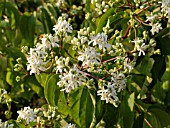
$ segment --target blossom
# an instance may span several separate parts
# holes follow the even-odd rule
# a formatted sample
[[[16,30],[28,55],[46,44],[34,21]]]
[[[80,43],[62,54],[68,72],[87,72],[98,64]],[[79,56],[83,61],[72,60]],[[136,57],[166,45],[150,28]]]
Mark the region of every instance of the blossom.
[[[111,76],[111,81],[112,81],[114,86],[117,90],[117,92],[123,91],[126,86],[126,79],[124,74],[122,73],[111,73],[112,77]]]
[[[136,39],[130,42],[137,44],[139,44],[143,42],[143,39],[141,39],[141,40],[137,38],[138,39]]]
[[[34,74],[38,74],[41,72],[39,71],[44,71],[46,70],[45,65],[48,63],[43,61],[43,60],[45,56],[46,54],[47,56],[47,53],[43,51],[41,51],[35,48],[31,48],[29,53],[29,57],[27,59],[28,63],[27,66],[27,70],[31,70],[30,73],[31,76],[34,72]]]
[[[133,65],[129,62],[129,58],[125,58],[125,60],[123,64],[124,65],[124,69],[126,69],[130,72],[133,68]]]
[[[137,45],[137,51],[139,51],[138,57],[139,56],[143,55],[141,54],[145,55],[144,49],[145,50],[146,50],[148,46],[149,45],[147,45],[144,43],[143,42],[141,46],[139,45]]]
[[[88,44],[94,43],[93,44],[93,46],[98,45],[100,50],[104,50],[105,52],[105,47],[107,49],[111,48],[111,44],[107,43],[107,35],[106,35],[103,33],[99,33],[95,36],[93,36],[92,35],[91,40]]]
[[[146,17],[147,18],[146,23],[148,21],[153,22],[155,20],[156,16],[157,15],[153,15],[152,11],[151,14]]]
[[[76,128],[76,125],[74,124],[69,123],[69,124],[64,127],[66,128]]]
[[[85,66],[86,65],[90,67],[91,66],[94,64],[99,64],[100,58],[100,53],[97,53],[95,48],[91,47],[86,47],[83,52],[79,51],[78,52],[79,55],[78,58],[79,61],[82,61],[82,66]]]
[[[34,109],[32,109],[29,107],[24,107],[24,110],[20,109],[22,110],[16,112],[20,115],[18,115],[18,119],[22,119],[26,120],[27,125],[28,124],[33,121],[35,121],[33,120],[37,117],[33,110]]]
[[[141,39],[135,39],[135,40],[131,42],[135,43],[135,47],[134,50],[139,52],[138,56],[141,56],[142,54],[145,55],[145,51],[148,47],[148,44],[147,46],[144,42],[143,44],[144,40],[143,39],[139,40]]]
[[[67,93],[71,92],[73,90],[78,87],[83,85],[86,81],[86,75],[75,66],[77,65],[75,65],[68,71],[66,71],[66,72],[59,76],[60,80],[57,84],[58,85],[61,87],[63,87],[65,88],[60,91],[65,91]]]
[[[97,96],[98,94],[101,98],[101,100],[105,100],[107,104],[108,103],[111,103],[115,105],[119,102],[119,98],[118,98],[116,89],[114,84],[110,82],[107,82],[105,86],[99,86],[99,90],[97,92]]]
[[[164,0],[166,1],[158,2],[162,4],[161,7],[161,12],[165,12],[164,13],[169,15],[170,17],[170,1],[168,0]]]
[[[57,72],[62,73],[63,71],[64,69],[65,71],[64,67],[67,67],[69,62],[69,57],[65,58],[61,56],[59,59],[57,55],[55,58],[56,62],[56,73],[59,73]]]
[[[58,21],[56,25],[55,24],[53,30],[54,30],[56,35],[58,35],[62,33],[64,36],[67,36],[67,33],[72,33],[73,28],[72,27],[67,21],[62,19],[62,17],[58,18]]]
[[[161,23],[159,23],[151,24],[153,23],[149,24],[152,26],[152,29],[150,30],[153,36],[154,35],[156,31],[157,34],[161,28],[162,30]]]
[[[0,128],[13,128],[14,126],[14,124],[9,124],[8,121],[2,122],[1,118],[0,121]]]

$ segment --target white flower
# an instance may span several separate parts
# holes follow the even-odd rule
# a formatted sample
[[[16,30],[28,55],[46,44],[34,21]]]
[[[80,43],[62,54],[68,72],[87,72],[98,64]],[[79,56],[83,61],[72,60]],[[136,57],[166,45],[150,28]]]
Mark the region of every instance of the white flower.
[[[56,6],[60,8],[60,7],[64,2],[64,0],[57,0],[56,5]]]
[[[124,74],[122,73],[111,73],[112,76],[111,79],[113,83],[113,84],[117,90],[117,92],[121,92],[120,91],[124,90],[124,89],[126,86],[126,79]]]
[[[141,46],[139,45],[137,45],[137,51],[139,51],[138,57],[139,56],[141,56],[143,54],[145,57],[145,52],[144,52],[148,47],[149,46],[144,43],[143,42]]]
[[[130,41],[136,44],[135,45],[134,49],[135,51],[139,51],[138,57],[139,56],[143,55],[141,54],[145,55],[145,51],[148,47],[148,44],[147,46],[144,42],[143,44],[144,40],[143,39],[139,40],[141,39],[135,39],[134,41]]]
[[[95,36],[91,37],[91,41],[87,44],[89,44],[93,43],[93,46],[98,45],[100,50],[101,50],[105,51],[105,47],[106,49],[110,49],[111,48],[111,44],[107,43],[107,35],[106,35],[103,33],[99,33]]]
[[[72,33],[73,28],[72,27],[67,21],[62,19],[62,18],[61,16],[58,20],[57,24],[55,25],[54,26],[53,30],[54,30],[56,35],[58,35],[62,33],[63,34],[65,35],[63,36],[67,36],[67,33]]]
[[[162,4],[161,7],[161,12],[162,12],[170,16],[170,1],[168,0],[166,0],[162,2],[157,2]]]
[[[19,114],[18,119],[22,119],[26,120],[26,123],[29,124],[29,123],[34,121],[37,116],[36,115],[33,110],[34,109],[32,109],[29,107],[24,107],[24,110],[20,109],[22,110],[16,112]]]
[[[146,17],[147,21],[146,19],[146,23],[148,21],[153,22],[155,20],[156,16],[157,15],[153,15],[152,11],[151,14]]]
[[[130,58],[125,58],[125,60],[123,64],[124,65],[124,69],[128,69],[129,73],[133,68],[133,66],[129,61],[128,63],[129,59]]]
[[[110,103],[116,106],[116,105],[119,101],[119,98],[118,98],[116,90],[115,85],[110,82],[109,82],[104,86],[99,86],[100,91],[99,89],[97,92],[97,96],[98,94],[101,98],[101,100],[105,100],[107,102],[105,103]]]
[[[138,39],[136,39],[133,41],[131,41],[132,43],[139,44],[143,42],[143,39],[141,39],[141,40],[137,38]]]
[[[51,46],[54,47],[59,47],[59,45],[55,42],[59,42],[59,41],[58,37],[54,35],[53,37],[51,34],[48,36],[51,43]],[[51,50],[51,49],[50,48],[50,50]]]
[[[48,48],[50,51],[52,47],[59,47],[59,45],[55,42],[58,42],[58,37],[57,36],[53,36],[50,34],[51,35],[46,34],[42,36],[44,37],[42,39],[41,37],[41,42],[39,43],[37,43],[36,47],[37,49],[45,52]]]
[[[76,128],[76,125],[74,124],[69,123],[69,124],[64,127],[66,128]]]
[[[69,57],[65,58],[61,56],[59,59],[57,55],[55,58],[56,62],[56,73],[59,73],[57,72],[62,73],[65,69],[66,71],[65,67],[67,67],[69,63]]]
[[[31,48],[29,53],[29,57],[27,59],[28,63],[27,65],[27,69],[28,71],[31,70],[30,73],[31,76],[34,72],[34,74],[38,74],[41,72],[39,71],[44,71],[46,70],[45,65],[48,63],[43,61],[43,60],[45,56],[46,54],[47,56],[47,53],[42,51],[39,51],[39,50],[35,48]]]
[[[90,67],[91,66],[94,64],[100,64],[100,53],[97,53],[95,48],[91,47],[86,47],[88,48],[85,48],[83,52],[78,51],[79,57],[78,55],[78,60],[81,61],[82,61],[82,66],[85,66],[86,65]]]
[[[161,28],[162,30],[161,23],[157,23],[153,24],[152,23],[150,24],[152,27],[152,29],[150,30],[153,36],[156,32],[157,34]]]
[[[2,122],[1,118],[0,121],[0,128],[13,128],[14,126],[14,124],[8,124],[8,121]]]
[[[64,87],[65,88],[60,91],[66,91],[64,92],[68,93],[78,87],[83,85],[86,81],[86,77],[84,73],[83,75],[83,71],[82,73],[76,66],[75,64],[69,71],[67,71],[58,77],[60,77],[60,81],[56,84],[60,86],[60,87]]]

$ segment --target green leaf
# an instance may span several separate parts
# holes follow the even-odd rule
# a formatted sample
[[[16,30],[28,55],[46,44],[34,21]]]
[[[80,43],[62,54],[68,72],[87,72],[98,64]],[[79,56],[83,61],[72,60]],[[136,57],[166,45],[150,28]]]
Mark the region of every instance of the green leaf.
[[[85,9],[86,7],[86,12],[90,12],[90,8],[91,0],[86,0]]]
[[[153,113],[145,113],[144,119],[145,118],[143,122],[143,128],[162,128],[160,122],[159,121]]]
[[[30,86],[28,87],[32,87],[30,88],[39,95],[42,96],[44,95],[43,89],[34,76],[29,76],[24,79],[24,84]]]
[[[133,128],[143,128],[144,114],[144,113],[139,114],[137,113],[136,112],[136,117],[134,123]]]
[[[126,95],[124,100],[121,102],[120,107],[120,116],[121,114],[120,118],[122,123],[121,124],[123,128],[132,128],[132,127],[134,123],[134,107],[135,99],[134,101],[135,97],[135,94],[133,93],[129,95]]]
[[[148,111],[154,114],[159,121],[161,125],[161,128],[166,127],[170,125],[170,118],[169,114],[165,112],[166,111],[155,107],[151,107]]]
[[[15,47],[9,47],[5,49],[6,53],[15,60],[21,57],[24,62],[26,61],[26,57],[25,56],[21,51],[19,48]]]
[[[48,9],[51,14],[55,19],[56,21],[59,16],[58,12],[56,10],[53,5],[48,3],[47,6]]]
[[[42,74],[36,75],[35,76],[37,80],[41,85],[43,87],[45,87],[47,81],[49,76],[51,75],[44,73],[40,73]]]
[[[105,123],[106,126],[104,127],[109,128],[110,128],[117,124],[117,123],[119,119],[119,108],[114,108],[116,107],[111,104],[107,104],[103,107],[105,108],[101,108],[104,109],[105,113],[104,112],[103,120],[106,124]]]
[[[111,8],[105,13],[104,13],[100,19],[98,24],[97,25],[96,33],[99,33],[103,31],[103,27],[105,27],[107,23],[109,16],[110,16],[114,14],[114,10],[115,9]]]
[[[20,21],[20,30],[24,39],[29,43],[27,45],[31,47],[33,47],[34,41],[34,36],[35,30],[36,20],[34,16],[33,15],[26,12],[26,13],[23,14]]]
[[[19,21],[20,17],[19,12],[15,6],[13,6],[15,5],[10,2],[1,2],[0,5],[0,11],[1,9],[0,14],[0,18],[2,15],[2,11],[6,11],[6,13],[9,18],[10,27],[13,29],[17,28],[19,24]]]
[[[44,27],[45,33],[54,33],[52,29],[53,28],[53,24],[50,16],[48,12],[45,8],[41,8],[41,12],[42,10],[41,15],[41,22],[42,22]]]
[[[106,107],[109,107],[107,108],[107,113],[110,108],[110,106],[109,105],[107,106],[104,104],[104,102],[99,99],[98,99],[98,97],[95,99],[98,100],[96,104],[95,116],[96,116],[96,121],[97,121],[97,123],[100,122],[103,116],[104,116],[104,118],[107,118],[107,117],[110,118],[107,114],[110,114],[110,112],[106,114],[105,114]],[[113,105],[111,109],[113,110]],[[106,115],[105,117],[104,115]],[[107,121],[108,119],[106,119]]]
[[[60,89],[58,85],[57,84],[58,78],[59,80],[58,74],[53,74],[55,75],[50,75],[47,81],[46,82],[44,89],[44,94],[46,99],[48,103],[49,104],[53,106],[57,105],[58,100],[60,92]]]
[[[90,98],[90,94],[89,91],[87,87],[80,87],[74,90],[70,93],[69,97],[70,105],[69,103],[70,109],[70,113],[74,121],[75,122],[82,128],[89,128],[93,118],[93,114],[94,108],[91,97]]]
[[[136,68],[141,74],[145,75],[148,75],[150,72],[153,66],[154,62],[154,60],[148,56],[145,56],[142,60],[139,65],[138,64]]]
[[[157,41],[158,42],[160,46],[159,45],[162,54],[165,55],[170,55],[170,42],[169,44],[170,40],[170,28],[168,27],[164,29],[155,36]]]
[[[150,91],[156,83],[158,81],[156,80],[161,80],[161,78],[164,73],[166,69],[166,66],[165,57],[160,55],[155,55],[153,56],[154,62],[153,66],[151,70],[153,81],[152,79],[152,83],[148,86],[148,88]]]
[[[67,117],[69,113],[69,109],[68,104],[65,93],[62,91],[61,91],[59,96],[58,105],[58,111],[64,119],[65,118]]]

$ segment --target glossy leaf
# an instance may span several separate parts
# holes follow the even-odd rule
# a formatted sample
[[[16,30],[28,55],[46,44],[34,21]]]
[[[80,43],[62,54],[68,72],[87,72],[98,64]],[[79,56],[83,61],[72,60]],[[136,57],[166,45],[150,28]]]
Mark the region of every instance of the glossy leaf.
[[[50,75],[47,80],[44,88],[44,94],[46,99],[48,103],[49,104],[53,106],[57,105],[58,97],[59,99],[60,90],[59,85],[58,87],[57,82],[59,78],[57,74],[53,75]]]
[[[29,86],[30,88],[40,96],[43,96],[44,94],[43,90],[44,91],[43,89],[34,76],[29,76],[24,79],[25,81],[25,85]]]
[[[103,14],[99,21],[98,25],[97,26],[96,33],[99,33],[103,31],[103,27],[105,27],[107,23],[109,16],[113,15],[114,13],[114,9],[112,8],[110,8],[107,12]]]
[[[80,127],[85,128],[89,128],[90,125],[93,117],[94,106],[93,105],[92,100],[90,96],[89,91],[87,87],[79,87],[79,88],[74,90],[74,91],[69,94],[69,98],[70,104],[69,103],[70,109],[70,113],[75,123],[76,122]]]
[[[29,43],[27,45],[32,47],[34,43],[34,37],[36,21],[35,17],[31,14],[27,13],[24,13],[21,18],[20,23],[20,30],[24,39]]]
[[[121,120],[121,126],[124,128],[131,128],[133,126],[134,120],[134,110],[135,98],[135,94],[133,93],[129,95],[126,95],[124,100],[121,102],[120,107],[120,115],[122,115],[118,118]]]

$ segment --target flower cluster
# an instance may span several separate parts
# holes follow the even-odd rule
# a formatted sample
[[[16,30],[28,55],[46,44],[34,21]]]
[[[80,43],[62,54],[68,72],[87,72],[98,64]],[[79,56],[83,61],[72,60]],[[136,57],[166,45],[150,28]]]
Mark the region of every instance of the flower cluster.
[[[116,14],[110,16],[104,24],[101,32],[96,33],[93,28],[89,27],[84,27],[72,34],[73,28],[71,24],[65,19],[69,16],[62,13],[63,17],[59,17],[56,25],[53,26],[54,34],[44,34],[35,48],[31,48],[27,56],[27,70],[30,71],[30,75],[33,74],[39,74],[42,72],[47,71],[50,66],[50,71],[54,72],[59,75],[59,80],[57,81],[57,85],[62,88],[61,91],[66,91],[64,92],[69,93],[76,88],[80,86],[87,86],[90,79],[94,79],[97,81],[103,81],[103,83],[97,82],[97,93],[101,98],[101,100],[105,100],[107,104],[108,103],[112,103],[116,106],[120,102],[117,94],[125,89],[126,85],[126,77],[133,69],[138,56],[144,56],[147,54],[150,56],[156,53],[154,47],[155,47],[155,43],[154,39],[149,37],[149,32],[153,35],[159,32],[163,28],[161,24],[161,18],[167,17],[169,14],[169,2],[159,2],[159,9],[151,12],[147,9],[151,7],[158,7],[155,1],[150,4],[146,3],[142,6],[140,1],[137,0],[133,3],[136,8],[140,8],[140,12],[133,12],[129,13],[131,19],[127,19],[126,29],[119,30],[122,26],[118,25],[118,27],[113,28],[113,23],[112,19]],[[91,4],[96,12],[89,12],[85,15],[86,19],[90,19],[97,13],[101,15],[113,6],[113,2],[109,1],[93,0]],[[77,14],[75,10],[80,10],[83,8],[72,5],[71,15]],[[142,25],[149,27],[138,34],[140,35],[137,38],[138,28]],[[140,14],[144,11],[148,12],[144,17],[140,18]],[[120,13],[120,18],[122,18],[126,15]],[[63,1],[58,2],[63,4]],[[129,6],[132,5],[128,2]],[[85,3],[87,1],[82,1]],[[152,27],[150,30],[150,26]]]
[[[86,74],[79,70],[76,66],[75,64],[74,66],[67,71],[59,76],[60,78],[60,80],[57,84],[58,86],[63,87],[65,88],[60,91],[66,91],[64,92],[68,93],[78,87],[81,86],[86,83]]]
[[[14,124],[9,124],[8,121],[2,122],[1,118],[0,120],[0,128],[14,128]]]
[[[165,13],[165,16],[170,16],[170,1],[168,0],[166,0],[158,3],[161,3],[161,11],[164,15]]]
[[[69,123],[69,124],[64,127],[66,128],[76,128],[76,125],[74,124]]]
[[[24,107],[24,109],[16,112],[19,114],[18,119],[18,120],[22,119],[26,121],[27,124],[29,124],[29,123],[34,121],[37,116],[36,115],[34,112],[34,110],[29,107]]]
[[[40,40],[40,42],[36,44],[36,48],[30,48],[30,50],[28,54],[27,60],[28,62],[27,66],[27,70],[30,70],[30,75],[35,74],[40,74],[40,71],[44,71],[48,69],[48,67],[46,67],[48,63],[47,59],[49,55],[47,51],[48,50],[50,50],[55,47],[59,47],[59,40],[61,36],[67,36],[67,33],[71,33],[72,32],[72,28],[66,20],[65,21],[62,17],[60,18],[59,18],[57,23],[54,27],[53,29],[55,32],[55,34],[54,35],[48,34],[43,35],[43,36]]]
[[[6,90],[1,88],[0,89],[0,103],[6,103],[7,104],[11,102],[12,100],[8,95]]]
[[[111,73],[111,81],[109,82],[105,81],[101,81],[101,82],[99,86],[99,90],[97,92],[97,96],[98,94],[101,98],[101,100],[105,100],[107,102],[105,103],[110,103],[116,106],[118,105],[120,101],[119,100],[118,96],[117,96],[118,94],[117,93],[121,92],[126,86],[126,78],[123,73]]]
[[[74,124],[69,123],[69,124],[64,120],[62,118],[59,114],[58,111],[58,107],[54,106],[51,106],[49,105],[43,108],[37,108],[33,109],[29,107],[25,107],[22,109],[16,112],[19,114],[17,119],[17,123],[20,123],[28,126],[31,122],[33,125],[33,122],[35,127],[36,125],[36,128],[44,128],[49,125],[54,124],[53,120],[54,121],[57,121],[58,125],[59,128],[59,126],[61,127],[76,128],[76,125]],[[1,128],[13,128],[14,124],[10,124],[7,122],[3,123],[0,119],[0,126],[4,126]]]
[[[107,2],[100,0],[92,0],[91,3],[94,4],[95,4],[95,10],[98,14],[99,15],[100,15],[107,11],[110,7],[110,6]]]
[[[55,31],[55,35],[57,35],[63,37],[67,36],[68,33],[72,33],[73,28],[72,27],[65,19],[62,18],[64,17],[60,17],[59,16],[58,21],[56,25],[55,24],[53,30]]]

